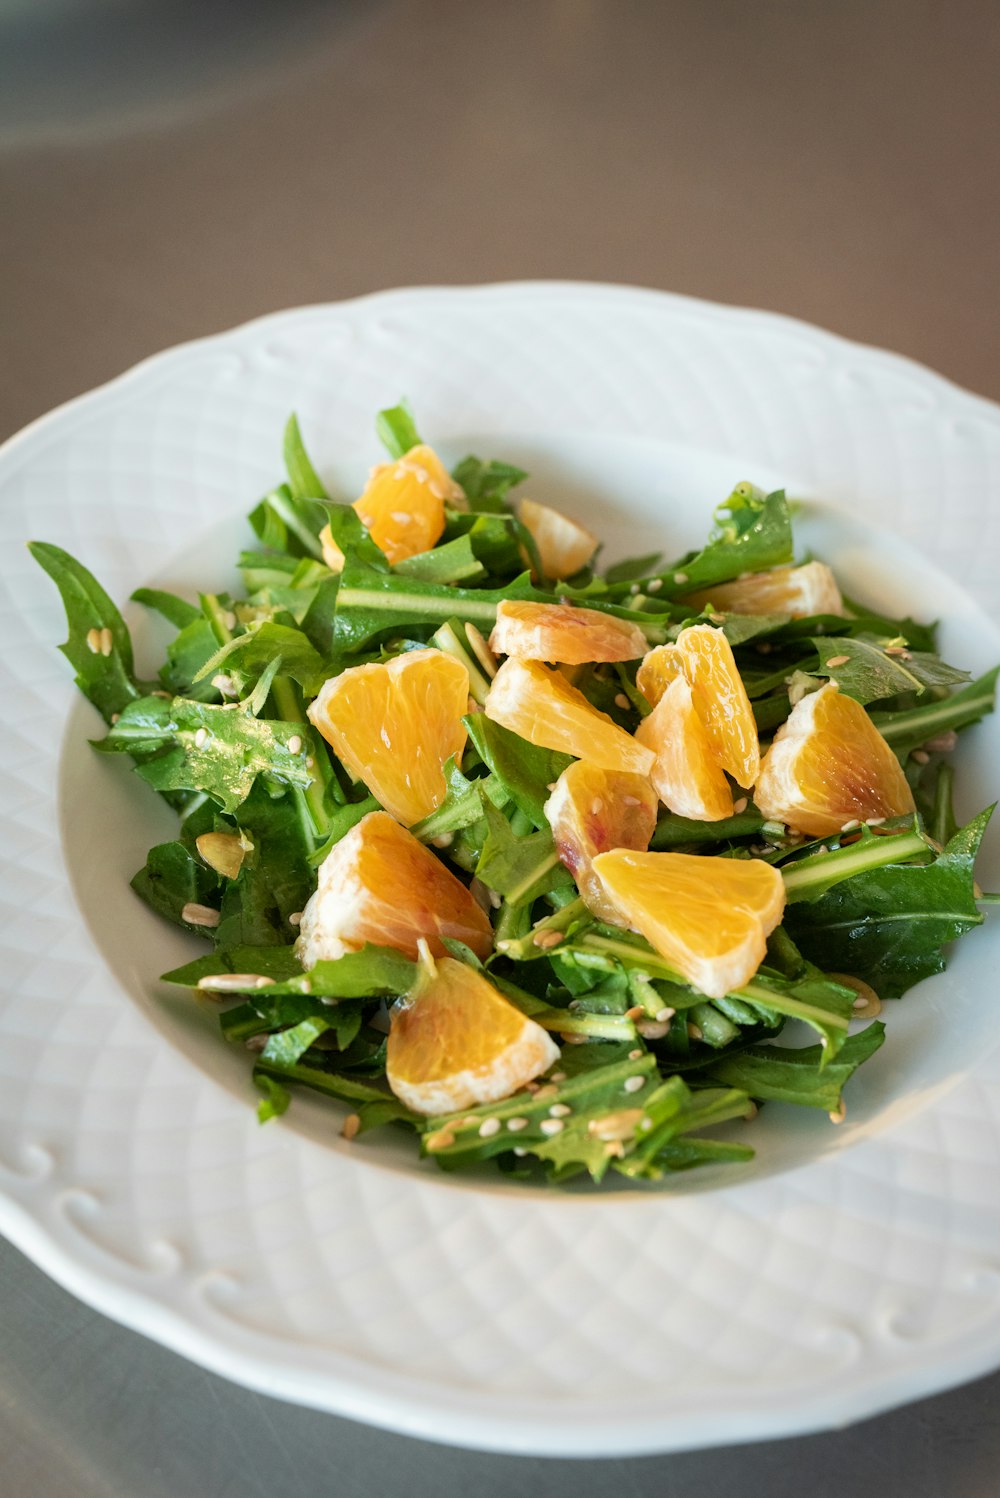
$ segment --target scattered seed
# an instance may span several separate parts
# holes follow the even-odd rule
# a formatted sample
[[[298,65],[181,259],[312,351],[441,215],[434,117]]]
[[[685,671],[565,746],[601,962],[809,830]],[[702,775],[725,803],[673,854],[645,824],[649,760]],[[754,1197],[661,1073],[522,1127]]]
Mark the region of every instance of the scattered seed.
[[[676,585],[682,585],[688,582],[688,575],[683,572],[678,572],[674,574],[673,580]]]
[[[224,696],[235,696],[237,690],[233,681],[232,677],[224,673],[218,673],[211,678],[211,684]]]
[[[542,1101],[556,1096],[558,1089],[555,1084],[549,1082],[542,1086],[537,1087],[535,1094],[536,1101]]]
[[[633,1060],[641,1059],[639,1058],[644,1054],[641,1048],[635,1048],[628,1053],[628,1059]]]
[[[490,678],[495,677],[498,667],[497,658],[490,648],[486,639],[473,623],[465,623],[466,635],[470,645],[480,664]]]
[[[663,586],[663,582],[662,578],[654,578],[647,584],[647,591],[650,593],[658,592]]]
[[[637,596],[640,591],[640,585],[637,583],[632,583],[629,588],[630,595]]]
[[[663,1038],[668,1032],[670,1028],[669,1021],[665,1022],[650,1020],[644,1020],[637,1023],[636,1028],[639,1034],[646,1040],[654,1040]],[[642,1055],[642,1051],[633,1054]]]
[[[640,799],[631,795],[627,795],[623,797],[623,804],[629,807],[638,806],[640,803]]]
[[[200,727],[196,732],[194,738],[194,745],[196,749],[202,749],[208,738],[208,730],[204,727]]]
[[[594,797],[590,807],[591,815],[596,816],[600,814],[603,809],[604,805],[603,799],[600,797]]]
[[[315,766],[315,759],[312,755],[308,755],[305,761],[306,768],[311,771]]]
[[[842,1099],[837,1108],[829,1112],[828,1116],[831,1122],[835,1124],[839,1124],[843,1122],[846,1117],[846,1106]]]
[[[561,1041],[567,1045],[582,1045],[588,1043],[588,1038],[586,1035],[573,1032],[561,1032],[560,1037]]]
[[[898,657],[905,660],[912,659],[911,653],[903,646],[895,645],[885,646],[884,653],[888,655]]]
[[[494,890],[490,890],[489,893],[490,904],[495,909],[499,909],[502,903],[502,898],[498,892]]]
[[[263,975],[248,973],[221,973],[206,976],[200,979],[197,985],[199,990],[223,993],[260,989],[272,985],[274,980]]]
[[[748,798],[744,796],[735,801],[733,808],[734,814],[739,815],[746,811],[748,804]]]
[[[858,819],[852,819],[844,823],[841,828],[841,832],[848,832],[852,831],[860,826],[860,823]]]
[[[955,730],[950,729],[928,740],[923,747],[928,751],[934,753],[949,753],[955,748],[957,741],[957,734]]]
[[[674,1016],[676,1011],[673,1007],[665,1006],[656,1012],[655,1021],[659,1023],[669,1022]]]
[[[455,1135],[448,1129],[442,1129],[428,1136],[425,1142],[425,1146],[428,1151],[435,1152],[449,1147],[455,1143]]]
[[[482,1121],[478,1131],[480,1138],[489,1138],[494,1136],[500,1132],[501,1128],[501,1121],[495,1117],[491,1117]]]
[[[563,933],[553,930],[543,930],[535,933],[533,940],[534,945],[543,950],[549,950],[562,942],[564,938]]]
[[[509,1132],[519,1132],[528,1127],[529,1121],[526,1117],[519,1116],[508,1119],[506,1126]]]
[[[199,855],[207,865],[226,878],[233,879],[239,874],[246,851],[237,835],[229,833],[210,832],[202,834],[196,838],[196,847]]]
[[[112,726],[114,726],[120,719],[121,714],[116,712],[112,714],[110,720]]]
[[[703,1030],[696,1024],[689,1021],[687,1024],[687,1033],[690,1039],[698,1041],[703,1040]]]
[[[100,653],[101,645],[101,631],[96,628],[91,628],[86,635],[86,643],[89,650],[93,653]]]
[[[566,1073],[563,1071],[558,1071],[550,1074],[549,1081],[553,1083],[560,1083],[566,1080]]]
[[[361,1123],[360,1116],[356,1113],[350,1113],[344,1120],[341,1130],[341,1136],[348,1141],[353,1140],[359,1131]]]
[[[639,1108],[625,1108],[588,1121],[588,1133],[599,1139],[609,1141],[626,1139],[632,1135],[643,1117],[643,1110]]]
[[[866,819],[866,825],[873,827],[881,826],[886,820],[885,815],[884,816],[871,818]]]
[[[624,710],[628,710],[631,706],[630,701],[625,693],[621,692],[616,694],[614,699],[615,705]]]
[[[522,1158],[530,1153],[526,1147],[516,1146],[513,1149],[513,1154],[518,1157]]]
[[[919,764],[925,764],[929,762],[930,756],[926,750],[917,748],[912,751],[912,759]]]
[[[620,1139],[606,1143],[604,1152],[607,1157],[612,1157],[623,1158],[625,1153],[623,1142]]]
[[[297,734],[290,736],[288,743],[288,750],[293,755],[299,755],[303,746],[303,739]]]
[[[195,902],[187,902],[181,912],[181,918],[184,923],[205,927],[217,927],[220,920],[220,911]]]
[[[623,1085],[626,1092],[631,1093],[641,1090],[645,1084],[645,1077],[636,1075],[627,1078]]]
[[[534,1081],[526,1083],[525,1090],[534,1097],[541,1090],[541,1084]]]
[[[288,918],[289,924],[296,927],[300,925],[302,918],[303,912],[295,912],[290,914]]]
[[[230,610],[227,610],[222,613],[222,620],[227,630],[232,631],[236,626],[237,621],[235,613]]]
[[[835,668],[849,663],[849,656],[845,655],[839,655],[827,660],[825,664],[828,669]]]
[[[445,849],[451,846],[454,840],[454,833],[444,833],[430,840],[434,846],[441,849]]]
[[[636,1005],[626,1010],[623,1017],[629,1020],[634,1021],[639,1019],[646,1013],[642,1005]]]
[[[557,1118],[547,1118],[542,1120],[539,1126],[542,1133],[550,1137],[562,1132],[564,1125],[561,1119]]]
[[[103,656],[108,657],[112,654],[114,642],[112,632],[109,627],[104,627],[100,632],[100,652]]]

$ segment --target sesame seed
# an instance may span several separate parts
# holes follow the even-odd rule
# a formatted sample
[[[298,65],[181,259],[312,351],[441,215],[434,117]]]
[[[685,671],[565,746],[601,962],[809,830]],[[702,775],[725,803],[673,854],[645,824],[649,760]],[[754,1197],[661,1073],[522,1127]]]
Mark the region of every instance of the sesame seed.
[[[640,591],[640,586],[637,582],[630,585],[629,590],[630,595],[637,596]]]
[[[218,673],[211,678],[211,684],[224,696],[228,695],[230,696],[235,695],[237,689],[233,681],[232,677],[224,673]]]
[[[878,826],[883,824],[886,820],[885,815],[880,817],[870,818],[866,819],[866,824],[869,826]]]
[[[249,973],[220,973],[203,977],[197,984],[199,990],[222,993],[233,992],[241,992],[263,988],[272,985],[274,980],[266,976]]]
[[[478,1131],[481,1138],[487,1138],[492,1137],[500,1132],[501,1128],[501,1123],[499,1119],[495,1117],[491,1117],[486,1119],[481,1123]]]
[[[551,1105],[548,1111],[550,1116],[554,1118],[562,1118],[571,1114],[572,1110],[569,1106],[563,1103],[556,1103]]]
[[[637,1092],[642,1089],[645,1084],[645,1078],[641,1076],[630,1076],[624,1083],[624,1090],[629,1093]]]
[[[643,1054],[642,1048],[635,1048],[628,1053],[628,1059],[633,1060],[640,1059]]]
[[[519,1132],[528,1127],[529,1121],[526,1117],[517,1116],[508,1120],[506,1126],[509,1132]]]
[[[842,1099],[837,1108],[829,1112],[828,1116],[831,1122],[835,1124],[839,1124],[843,1122],[846,1117],[846,1107]]]
[[[454,840],[454,834],[450,833],[445,833],[431,839],[432,845],[438,848],[445,849],[451,846]]]
[[[634,1021],[641,1018],[645,1012],[643,1005],[635,1005],[624,1012],[624,1018]]]
[[[615,705],[624,710],[628,710],[631,705],[629,699],[625,693],[619,691],[614,698]]]
[[[120,719],[121,714],[117,712],[112,713],[110,720],[111,725],[114,726]]]
[[[591,815],[598,816],[603,809],[604,805],[602,797],[594,797],[591,803]]]
[[[629,807],[632,807],[640,805],[640,799],[631,795],[627,795],[623,797],[623,804]]]
[[[588,1121],[588,1133],[601,1140],[621,1140],[631,1136],[643,1117],[641,1108],[625,1108]]]
[[[299,755],[303,746],[303,739],[297,734],[290,736],[288,743],[288,750],[293,755]]]
[[[540,949],[545,950],[551,949],[563,941],[563,933],[553,930],[543,930],[535,933],[533,940],[533,944]]]
[[[312,755],[308,755],[305,761],[306,769],[311,770],[315,768],[315,759]]]
[[[655,1018],[656,1022],[662,1023],[671,1020],[674,1016],[676,1011],[673,1007],[665,1006],[656,1012]]]
[[[553,1083],[560,1083],[566,1080],[566,1073],[563,1071],[552,1072],[548,1080]]]
[[[547,789],[549,793],[554,792],[557,782],[552,782],[547,784]]]
[[[636,1026],[637,1031],[644,1039],[651,1040],[661,1039],[667,1034],[670,1028],[669,1021],[642,1020]]]
[[[188,924],[206,927],[215,927],[219,925],[220,915],[219,910],[194,902],[187,902],[181,910],[181,920]]]
[[[734,814],[739,815],[746,811],[748,804],[748,797],[740,797],[734,804],[733,808]]]
[[[86,643],[89,650],[93,653],[99,653],[101,648],[101,631],[96,628],[91,628],[86,635]]]
[[[489,890],[489,898],[491,906],[495,909],[499,909],[502,903],[502,898],[498,892],[494,890]]]
[[[548,1136],[555,1136],[563,1130],[564,1125],[561,1119],[557,1118],[547,1118],[542,1120],[539,1126],[542,1133]]]
[[[688,582],[688,575],[682,572],[678,572],[674,574],[673,580],[675,584],[682,585]]]
[[[662,588],[663,584],[662,578],[654,578],[649,582],[647,590],[650,594],[658,591]]]
[[[235,628],[237,622],[235,613],[230,610],[227,610],[222,613],[222,620],[228,630],[231,631]]]
[[[526,1147],[516,1146],[513,1149],[513,1154],[518,1157],[521,1158],[528,1155],[529,1151]]]
[[[413,518],[411,514],[407,512],[395,511],[397,512],[391,512],[390,517],[393,522],[401,526],[407,526],[411,524]]]
[[[849,656],[845,655],[839,655],[827,660],[826,665],[828,669],[838,667],[849,663]]]
[[[455,1143],[455,1135],[448,1129],[442,1129],[428,1136],[425,1142],[427,1150],[433,1152],[449,1147]]]
[[[295,912],[289,915],[288,920],[289,924],[293,926],[299,926],[302,919],[303,912]]]
[[[924,750],[919,748],[912,751],[912,759],[919,764],[925,764],[929,762],[930,755]]]
[[[860,823],[858,819],[852,819],[841,825],[841,832],[849,832],[860,826]]]
[[[353,1140],[360,1128],[361,1122],[360,1116],[356,1113],[350,1113],[344,1120],[341,1130],[341,1136],[348,1141]]]
[[[208,730],[204,727],[200,727],[195,734],[194,739],[194,747],[201,750],[208,738]]]
[[[703,1032],[697,1024],[689,1021],[687,1024],[687,1032],[690,1039],[697,1041],[703,1040]]]
[[[536,1101],[542,1101],[555,1096],[558,1090],[557,1086],[551,1083],[546,1083],[544,1086],[538,1087],[535,1093]]]
[[[957,732],[953,729],[949,729],[928,740],[923,747],[929,752],[947,753],[955,748],[957,741]]]
[[[525,1090],[534,1097],[541,1089],[540,1084],[534,1081],[531,1081],[526,1084]]]
[[[560,1038],[565,1045],[582,1045],[588,1043],[588,1038],[585,1034],[581,1034],[573,1032],[561,1032]]]
[[[108,657],[112,654],[113,646],[114,642],[112,632],[109,627],[103,627],[100,633],[100,652],[103,656]]]

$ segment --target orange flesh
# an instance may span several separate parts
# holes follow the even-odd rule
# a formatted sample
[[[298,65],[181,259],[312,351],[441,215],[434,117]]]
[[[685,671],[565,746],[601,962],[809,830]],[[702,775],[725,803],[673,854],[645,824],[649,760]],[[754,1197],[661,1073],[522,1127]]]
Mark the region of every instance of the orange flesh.
[[[658,704],[671,681],[684,674],[684,659],[676,645],[662,645],[654,647],[645,657],[637,670],[636,686],[654,708]]]
[[[549,578],[558,579],[571,577],[590,561],[598,545],[598,538],[577,523],[553,508],[525,498],[518,504],[518,517],[534,539],[544,574]]]
[[[487,716],[536,745],[565,752],[606,769],[647,775],[654,758],[653,752],[640,745],[594,706],[557,671],[552,671],[540,663],[510,658],[503,663],[492,683],[483,708]]]
[[[755,784],[760,768],[759,744],[754,714],[728,642],[721,630],[708,625],[698,625],[682,630],[676,643],[683,659],[684,673],[692,688],[695,710],[705,727],[716,763],[747,790]]]
[[[464,501],[464,493],[453,481],[432,449],[424,444],[411,449],[402,459],[376,467],[354,508],[373,539],[393,565],[435,547],[445,528],[445,502]]]
[[[786,613],[794,619],[817,614],[844,614],[844,608],[839,589],[831,569],[823,563],[812,562],[801,566],[779,568],[769,572],[753,574],[690,595],[682,601],[694,608],[703,609],[711,603],[716,610],[748,614]]]
[[[707,730],[695,710],[692,689],[684,677],[676,677],[669,685],[651,714],[642,721],[635,733],[637,741],[655,751],[656,757],[650,776],[653,787],[665,806],[677,815],[706,822],[721,820],[733,814],[733,799],[728,780],[716,762]]]
[[[573,664],[623,661],[637,658],[645,653],[647,641],[638,626],[599,611],[566,604],[553,605],[504,599],[498,607],[497,619],[488,644],[495,653],[526,659]]]
[[[394,817],[408,827],[439,807],[446,794],[443,766],[450,756],[460,754],[468,736],[461,718],[468,708],[469,674],[462,663],[436,649],[407,652],[387,662],[351,667],[326,683],[307,714],[342,761]]]
[[[753,799],[763,816],[819,838],[841,831],[848,822],[905,815],[914,811],[914,798],[898,760],[861,705],[843,694],[832,681],[797,704],[764,758]]]
[[[656,824],[657,798],[647,779],[632,773],[608,771],[579,760],[564,770],[544,808],[561,861],[571,871],[586,905],[600,919],[617,925],[627,924],[616,904],[608,896],[592,868],[593,858],[615,848],[646,849]]]

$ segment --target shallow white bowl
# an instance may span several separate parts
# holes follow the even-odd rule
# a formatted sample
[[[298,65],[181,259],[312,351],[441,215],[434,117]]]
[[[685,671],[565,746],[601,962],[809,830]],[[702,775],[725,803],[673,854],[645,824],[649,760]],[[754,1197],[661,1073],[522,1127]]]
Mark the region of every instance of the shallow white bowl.
[[[871,603],[941,619],[944,653],[978,672],[1000,659],[1000,634],[968,594],[993,607],[998,518],[987,500],[1000,463],[1000,412],[912,364],[779,318],[623,288],[550,284],[401,292],[283,314],[161,356],[30,428],[0,452],[0,525],[8,545],[3,593],[10,730],[3,748],[2,948],[9,991],[0,1002],[0,1228],[57,1279],[98,1308],[216,1370],[259,1389],[395,1428],[472,1445],[551,1453],[636,1452],[773,1436],[846,1421],[975,1375],[1000,1361],[1000,1052],[990,1011],[1000,946],[995,925],[966,937],[945,973],[889,1008],[889,1042],[851,1084],[846,1125],[770,1107],[747,1136],[759,1149],[752,1166],[686,1175],[654,1191],[539,1191],[441,1176],[397,1139],[341,1142],[333,1105],[300,1093],[283,1121],[257,1126],[245,1056],[221,1043],[213,1016],[155,978],[191,953],[192,940],[155,920],[126,887],[150,843],[172,834],[170,816],[120,762],[92,755],[84,740],[98,727],[53,646],[64,637],[58,599],[18,544],[31,535],[60,542],[89,565],[116,599],[150,581],[191,592],[229,577],[247,509],[279,475],[281,424],[296,409],[320,473],[350,496],[377,455],[372,413],[406,393],[424,431],[450,460],[472,451],[520,462],[533,473],[528,492],[576,511],[620,553],[660,547],[675,554],[704,537],[711,508],[743,477],[808,500],[797,533]],[[991,720],[962,737],[959,810],[970,815],[995,795],[1000,734]],[[1000,883],[996,837],[983,855],[983,882]],[[140,652],[151,658],[155,631],[133,612]]]

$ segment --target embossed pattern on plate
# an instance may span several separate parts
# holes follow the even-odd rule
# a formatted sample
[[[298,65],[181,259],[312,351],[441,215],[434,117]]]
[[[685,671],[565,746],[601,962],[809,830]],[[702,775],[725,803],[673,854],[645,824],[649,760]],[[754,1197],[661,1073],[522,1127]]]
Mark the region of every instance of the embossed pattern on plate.
[[[75,821],[72,796],[58,813],[56,786],[61,736],[74,691],[56,645],[63,629],[54,593],[22,550],[29,534],[55,539],[86,561],[119,600],[207,528],[242,513],[275,476],[276,435],[290,408],[323,437],[320,465],[336,483],[369,460],[371,412],[408,392],[437,439],[534,432],[539,447],[574,430],[643,439],[731,458],[738,474],[774,471],[917,544],[996,616],[997,509],[987,503],[1000,471],[1000,412],[912,364],[779,318],[623,288],[555,284],[404,292],[282,314],[161,356],[30,428],[0,453],[0,533],[8,560],[0,600],[6,640],[0,910],[6,994],[0,1000],[0,1228],[51,1274],[92,1305],[218,1371],[265,1391],[421,1435],[507,1450],[608,1453],[675,1448],[798,1432],[859,1417],[990,1369],[1000,1357],[1000,1060],[986,1053],[891,1129],[804,1169],[691,1195],[532,1196],[371,1168],[360,1151],[256,1123],[250,1107],[172,1048],[107,967],[74,901],[61,851]],[[996,929],[979,934],[959,970],[963,982],[993,987]],[[141,930],[121,902],[123,944]]]

